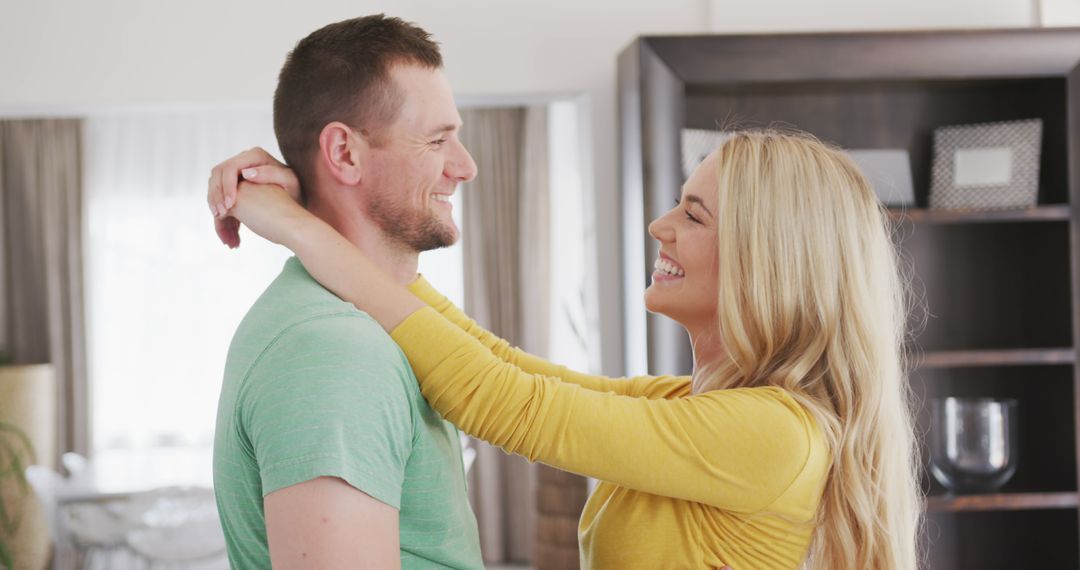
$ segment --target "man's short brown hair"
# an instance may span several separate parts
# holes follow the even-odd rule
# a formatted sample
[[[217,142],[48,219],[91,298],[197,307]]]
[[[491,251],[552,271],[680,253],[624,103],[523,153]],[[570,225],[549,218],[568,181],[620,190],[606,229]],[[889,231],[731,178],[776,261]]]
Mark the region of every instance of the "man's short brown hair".
[[[423,29],[400,19],[379,14],[342,21],[325,26],[302,39],[288,56],[281,70],[274,98],[274,125],[276,137],[285,162],[294,169],[303,187],[313,183],[314,158],[320,132],[330,122],[339,121],[360,130],[379,144],[379,130],[394,121],[400,111],[402,99],[389,74],[394,64],[412,64],[434,69],[442,68],[442,59],[438,46]]]

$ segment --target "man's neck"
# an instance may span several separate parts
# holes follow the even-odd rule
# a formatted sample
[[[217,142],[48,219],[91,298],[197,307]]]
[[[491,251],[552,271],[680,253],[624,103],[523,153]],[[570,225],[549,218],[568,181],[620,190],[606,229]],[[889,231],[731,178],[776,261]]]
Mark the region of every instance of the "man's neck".
[[[383,270],[397,282],[405,286],[409,285],[416,279],[418,272],[418,253],[391,242],[374,223],[360,212],[348,212],[343,208],[330,207],[315,201],[308,204],[309,211],[329,224],[353,244],[377,266]]]

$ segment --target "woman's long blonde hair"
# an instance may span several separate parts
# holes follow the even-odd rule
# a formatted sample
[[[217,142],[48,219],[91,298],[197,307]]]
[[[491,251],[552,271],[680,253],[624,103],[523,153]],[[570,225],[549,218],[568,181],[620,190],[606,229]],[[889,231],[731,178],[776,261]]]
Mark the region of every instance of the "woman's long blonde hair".
[[[817,419],[833,454],[806,566],[825,569],[914,569],[919,564],[916,545],[922,506],[916,478],[916,449],[909,395],[901,356],[905,327],[905,300],[888,217],[863,175],[845,154],[806,135],[771,131],[739,132],[720,147],[718,166],[718,331],[728,358],[695,379],[694,391],[766,385],[787,389]]]

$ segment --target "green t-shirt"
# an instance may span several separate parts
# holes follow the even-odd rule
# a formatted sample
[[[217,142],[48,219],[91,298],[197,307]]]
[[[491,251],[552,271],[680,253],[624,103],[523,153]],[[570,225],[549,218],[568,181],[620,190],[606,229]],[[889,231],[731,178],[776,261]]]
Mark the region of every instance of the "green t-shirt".
[[[214,484],[231,567],[243,570],[270,568],[262,497],[276,490],[323,476],[338,477],[371,496],[399,510],[402,568],[483,568],[475,519],[468,503],[458,431],[427,406],[405,356],[375,320],[326,290],[313,280],[296,258],[292,258],[242,321],[230,346],[217,415],[214,457]]]

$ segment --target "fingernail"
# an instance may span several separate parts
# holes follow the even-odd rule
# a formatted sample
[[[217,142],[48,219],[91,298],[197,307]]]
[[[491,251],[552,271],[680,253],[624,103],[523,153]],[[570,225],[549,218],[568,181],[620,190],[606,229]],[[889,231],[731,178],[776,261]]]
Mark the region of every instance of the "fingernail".
[[[249,168],[242,170],[242,176],[246,179],[254,179],[257,175],[257,169],[253,168]]]
[[[234,204],[234,198],[231,196],[227,196],[225,199],[225,205],[226,209],[231,209]]]

